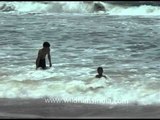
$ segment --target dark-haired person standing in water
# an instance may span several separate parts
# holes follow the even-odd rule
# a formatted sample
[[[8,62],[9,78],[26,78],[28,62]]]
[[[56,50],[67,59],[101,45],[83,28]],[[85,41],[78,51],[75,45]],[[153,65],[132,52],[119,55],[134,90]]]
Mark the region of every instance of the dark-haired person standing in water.
[[[40,66],[42,69],[47,69],[46,64],[45,58],[47,54],[48,56],[48,58],[50,67],[52,67],[51,61],[50,50],[50,44],[48,42],[44,42],[43,44],[43,48],[39,50],[37,59],[36,60],[36,68],[37,70]]]

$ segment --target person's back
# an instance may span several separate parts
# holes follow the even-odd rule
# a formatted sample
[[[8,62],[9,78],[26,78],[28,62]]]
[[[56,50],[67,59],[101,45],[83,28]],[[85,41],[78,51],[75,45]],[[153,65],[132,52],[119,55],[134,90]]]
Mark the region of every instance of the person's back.
[[[40,53],[40,57],[41,59],[45,59],[45,58],[48,53],[45,51],[43,50],[45,49],[40,49],[39,52]]]
[[[37,70],[40,66],[43,70],[44,69],[48,68],[46,67],[46,63],[45,58],[48,53],[48,58],[50,66],[51,67],[52,66],[51,62],[50,49],[50,44],[48,42],[44,42],[43,44],[43,48],[39,50],[37,59],[36,60],[36,68]]]

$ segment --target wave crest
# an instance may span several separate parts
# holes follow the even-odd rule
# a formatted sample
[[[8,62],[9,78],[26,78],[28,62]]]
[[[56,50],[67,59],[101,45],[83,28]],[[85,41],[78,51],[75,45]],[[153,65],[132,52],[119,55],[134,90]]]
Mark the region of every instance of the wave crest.
[[[86,2],[88,1],[82,2],[84,1],[76,2],[78,1],[72,2],[65,2],[59,1],[61,2],[53,1],[52,1],[32,2],[34,1],[30,2],[0,2],[0,12],[9,12],[28,13],[51,13],[93,13],[98,13],[101,11],[104,13],[112,15],[160,15],[160,8],[157,4],[157,6],[154,6],[153,2],[147,4],[139,2],[133,3],[124,4],[123,2],[119,3],[115,3],[108,1],[109,2],[93,1]]]

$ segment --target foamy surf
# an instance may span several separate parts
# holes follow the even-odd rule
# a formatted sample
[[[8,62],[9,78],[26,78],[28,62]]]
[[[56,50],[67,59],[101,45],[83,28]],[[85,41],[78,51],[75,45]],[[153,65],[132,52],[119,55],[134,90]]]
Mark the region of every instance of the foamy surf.
[[[54,73],[54,69],[44,71],[40,70],[34,71],[29,71],[24,74],[20,74],[15,76],[11,76],[3,78],[4,79],[0,81],[0,97],[3,98],[47,98],[48,102],[53,102],[57,103],[63,100],[63,101],[68,102],[92,103],[101,104],[139,104],[143,105],[150,104],[157,104],[160,102],[158,98],[159,98],[160,93],[153,89],[149,89],[148,87],[144,87],[143,85],[145,81],[122,81],[121,83],[117,83],[118,79],[106,80],[105,78],[99,79],[97,79],[93,77],[88,77],[88,79],[84,79],[84,77],[80,82],[80,79],[78,78],[74,80],[67,80],[67,75],[57,75],[57,73]],[[158,99],[153,99],[153,98],[157,98]]]
[[[150,15],[157,11],[159,9],[152,10],[159,7],[146,5],[134,6],[113,5],[103,2],[97,3],[103,5],[99,8],[93,9],[95,2],[88,3],[82,2],[1,2],[1,4],[7,4],[1,7],[1,26],[0,30],[1,44],[0,62],[1,66],[0,73],[0,98],[47,98],[52,99],[56,98],[58,103],[62,98],[65,102],[76,101],[95,103],[104,104],[121,104],[121,103],[146,105],[151,104],[159,104],[159,57],[158,59],[159,51],[159,17],[154,16],[135,16],[142,14],[148,14],[148,9],[151,9]],[[44,41],[49,41],[51,44],[51,52],[53,63],[53,67],[45,71],[41,70],[35,70],[35,62],[38,50],[41,48]],[[111,79],[95,79],[97,66],[104,66],[104,73]],[[105,15],[106,13],[110,15],[121,15],[119,16],[111,16]],[[9,6],[13,6],[12,10]],[[122,16],[124,15],[131,15],[129,16]],[[94,11],[98,9],[100,11]]]
[[[144,4],[137,4],[137,6],[131,5],[128,6],[123,3],[119,4],[111,4],[111,2],[104,2],[100,1],[86,2],[81,1],[71,2],[65,2],[59,1],[61,2],[53,1],[49,1],[47,2],[0,2],[0,11],[3,12],[8,13],[6,12],[13,13],[21,14],[30,13],[39,13],[44,14],[49,13],[47,14],[58,13],[76,13],[80,14],[95,13],[99,14],[116,15],[160,15],[160,9],[158,5],[157,6],[153,6],[157,4],[151,4],[151,6],[148,2],[147,6],[144,1]],[[147,4],[147,1],[146,2]]]

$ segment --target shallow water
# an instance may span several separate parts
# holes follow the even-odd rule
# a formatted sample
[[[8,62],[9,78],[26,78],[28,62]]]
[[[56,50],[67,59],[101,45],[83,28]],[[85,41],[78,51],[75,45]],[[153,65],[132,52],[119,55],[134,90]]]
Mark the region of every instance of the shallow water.
[[[160,28],[159,23],[159,16],[122,16],[102,14],[80,14],[82,13],[75,14],[71,13],[39,14],[27,14],[5,13],[0,13],[0,43],[1,47],[0,58],[0,98],[39,98],[48,96],[67,100],[71,100],[75,99],[80,101],[91,100],[100,103],[107,103],[111,101],[115,103],[119,101],[123,103],[155,104],[160,102],[159,95],[160,76],[159,61],[159,32]],[[53,67],[45,71],[41,70],[35,70],[35,62],[39,49],[42,48],[43,41],[48,41],[51,45],[51,58]],[[104,67],[104,73],[111,78],[107,80],[103,79],[95,79],[96,69],[100,66]]]

